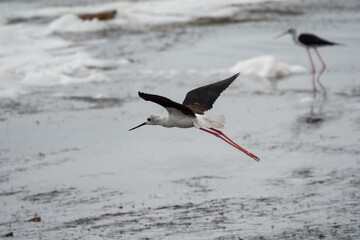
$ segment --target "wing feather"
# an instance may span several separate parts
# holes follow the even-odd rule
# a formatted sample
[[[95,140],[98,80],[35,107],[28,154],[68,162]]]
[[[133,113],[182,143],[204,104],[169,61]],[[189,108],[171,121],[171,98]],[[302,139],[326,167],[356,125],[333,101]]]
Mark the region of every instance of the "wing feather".
[[[304,33],[299,36],[299,41],[303,44],[309,46],[317,46],[334,45],[340,45],[337,43],[331,42],[327,40],[321,38],[313,34]]]
[[[188,92],[182,104],[185,105],[192,110],[195,114],[204,114],[204,112],[212,108],[214,103],[223,91],[238,77],[240,73],[238,73],[224,80],[191,90],[192,91]]]
[[[150,101],[158,104],[162,106],[168,110],[169,114],[171,114],[171,110],[170,112],[169,109],[175,109],[181,112],[186,115],[191,116],[195,116],[195,114],[191,109],[184,105],[173,101],[165,97],[157,95],[149,94],[141,92],[138,92],[139,96],[140,97],[146,101]]]

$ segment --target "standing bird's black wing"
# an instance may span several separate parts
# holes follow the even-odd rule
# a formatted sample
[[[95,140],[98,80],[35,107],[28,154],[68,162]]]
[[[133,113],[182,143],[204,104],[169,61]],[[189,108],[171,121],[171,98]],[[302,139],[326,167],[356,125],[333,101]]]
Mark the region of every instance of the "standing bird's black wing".
[[[317,36],[313,34],[309,34],[305,33],[304,34],[300,34],[299,39],[298,37],[299,42],[300,42],[305,45],[311,47],[332,46],[330,45],[340,45],[340,44],[333,42],[328,41]]]
[[[153,102],[158,104],[162,106],[168,110],[169,112],[169,108],[172,108],[177,110],[181,112],[186,115],[195,117],[195,115],[193,111],[189,108],[186,106],[179,103],[173,101],[165,97],[157,95],[149,94],[141,92],[138,92],[139,97],[143,98],[144,100]]]
[[[195,89],[187,93],[187,94],[183,102],[183,105],[185,105],[193,111],[194,113],[199,114],[204,114],[205,111],[210,110],[213,106],[213,105],[216,100],[225,89],[237,78],[240,73],[238,73],[233,76],[224,80],[211,84],[201,87]]]

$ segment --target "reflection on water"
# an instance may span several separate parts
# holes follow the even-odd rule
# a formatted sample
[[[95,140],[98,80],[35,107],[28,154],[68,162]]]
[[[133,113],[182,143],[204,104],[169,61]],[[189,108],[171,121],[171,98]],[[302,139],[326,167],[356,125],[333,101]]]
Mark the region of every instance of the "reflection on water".
[[[312,124],[318,124],[323,122],[325,118],[324,115],[324,106],[327,101],[327,92],[325,86],[321,83],[320,79],[325,69],[324,67],[319,73],[317,77],[316,76],[315,72],[313,72],[312,77],[312,87],[313,85],[312,94],[312,100],[310,103],[310,110],[308,115],[304,118],[305,122],[305,123]],[[318,92],[316,87],[316,83],[320,86],[321,90],[321,94],[322,95],[318,96]]]

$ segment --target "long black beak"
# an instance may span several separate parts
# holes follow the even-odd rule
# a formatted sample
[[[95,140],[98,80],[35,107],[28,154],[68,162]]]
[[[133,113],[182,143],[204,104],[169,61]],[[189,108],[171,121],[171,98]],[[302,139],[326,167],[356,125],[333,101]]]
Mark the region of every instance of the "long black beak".
[[[128,130],[129,131],[133,130],[142,126],[146,125],[146,122],[143,123],[135,127]]]
[[[277,39],[283,36],[288,33],[289,33],[289,31],[285,31],[285,32],[275,37],[274,39]]]

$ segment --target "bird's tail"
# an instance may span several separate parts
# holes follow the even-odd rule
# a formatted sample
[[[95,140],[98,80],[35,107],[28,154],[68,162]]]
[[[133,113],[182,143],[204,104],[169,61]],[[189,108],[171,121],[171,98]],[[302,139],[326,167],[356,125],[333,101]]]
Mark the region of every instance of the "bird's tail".
[[[195,127],[200,128],[200,127],[207,128],[212,128],[221,129],[223,128],[225,123],[225,119],[224,115],[210,116],[201,115],[197,115],[197,120],[195,126]]]

